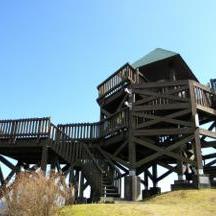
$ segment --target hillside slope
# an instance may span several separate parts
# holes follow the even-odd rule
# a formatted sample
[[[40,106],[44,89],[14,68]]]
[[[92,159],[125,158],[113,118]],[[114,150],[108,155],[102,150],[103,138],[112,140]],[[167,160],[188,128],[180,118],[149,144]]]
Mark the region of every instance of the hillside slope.
[[[188,190],[171,192],[158,196],[147,201],[141,202],[133,202],[130,204],[98,204],[80,205],[76,205],[70,206],[63,208],[60,212],[60,216],[174,216],[191,216],[195,215],[206,216],[211,216],[216,215],[216,189],[207,189],[203,190]]]

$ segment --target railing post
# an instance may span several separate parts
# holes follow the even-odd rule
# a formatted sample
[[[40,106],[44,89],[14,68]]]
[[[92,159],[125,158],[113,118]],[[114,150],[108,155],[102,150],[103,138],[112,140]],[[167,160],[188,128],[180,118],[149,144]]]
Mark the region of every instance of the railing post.
[[[37,140],[39,144],[40,138],[40,133],[41,123],[41,119],[37,120],[39,121],[38,128],[38,133]]]
[[[16,138],[16,131],[17,125],[17,121],[13,121],[12,123],[11,130],[11,135],[10,133],[11,137],[11,142],[14,143]]]
[[[48,136],[50,139],[51,131],[51,118],[49,116],[48,121]]]

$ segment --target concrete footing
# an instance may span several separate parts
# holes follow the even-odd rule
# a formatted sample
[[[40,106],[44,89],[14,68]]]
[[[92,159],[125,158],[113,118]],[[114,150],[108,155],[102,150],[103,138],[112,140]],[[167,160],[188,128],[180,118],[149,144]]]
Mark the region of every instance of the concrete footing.
[[[210,180],[208,175],[201,175],[197,176],[194,176],[194,181],[195,187],[199,189],[204,188],[209,188],[211,185]]]
[[[159,187],[153,187],[148,190],[147,189],[143,190],[142,191],[142,198],[145,199],[155,195],[161,194],[161,188]]]
[[[131,201],[137,201],[139,199],[140,195],[140,189],[141,191],[140,182],[140,177],[136,176],[126,176],[125,179],[125,196],[124,196],[126,200]]]
[[[211,185],[210,181],[209,176],[205,175],[198,175],[200,176],[194,175],[192,180],[191,182],[184,180],[178,180],[174,181],[174,183],[175,184],[171,185],[171,190],[175,190],[188,189],[196,189],[207,188],[211,187]]]

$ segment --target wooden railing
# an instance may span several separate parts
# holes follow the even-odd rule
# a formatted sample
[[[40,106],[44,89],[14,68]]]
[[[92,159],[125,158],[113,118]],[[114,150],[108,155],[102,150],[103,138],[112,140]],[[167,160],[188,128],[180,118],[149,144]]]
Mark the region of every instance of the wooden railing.
[[[135,101],[135,105],[141,105],[152,106],[172,104],[188,102],[189,100],[189,88],[188,81],[180,80],[182,81],[169,82],[171,81],[157,82],[147,83],[135,85],[132,86],[133,92],[137,95],[142,95]],[[152,109],[153,111],[153,106]]]
[[[193,86],[195,98],[196,104],[199,105],[206,107],[215,109],[216,107],[216,92],[215,92],[209,87],[203,85],[199,83],[193,81]]]
[[[118,91],[120,89],[127,84],[127,81],[129,81],[132,83],[138,83],[139,81],[139,74],[127,63],[117,71],[109,77],[96,88],[98,88],[99,98],[106,97],[107,97]]]
[[[100,126],[101,130],[100,136],[102,137],[106,137],[114,134],[119,132],[121,129],[129,127],[128,126],[128,116],[129,112],[127,107],[119,112],[115,113],[109,117],[100,122]]]
[[[57,127],[51,123],[50,126],[51,126],[50,133],[50,139],[54,141],[53,142],[52,145],[57,153],[64,157],[64,158],[68,163],[72,163],[79,160],[82,164],[91,161],[100,172],[103,172],[101,168],[97,162],[94,156],[85,142],[78,142],[74,140],[73,140],[66,134]]]
[[[50,118],[32,118],[28,119],[8,120],[0,120],[0,138],[2,139],[11,138],[15,139],[16,138],[49,138],[55,141],[59,140],[63,141],[68,140],[88,140],[86,139],[92,140],[107,136],[114,133],[122,128],[127,127],[128,123],[128,109],[123,110],[114,114],[108,118],[102,121],[94,123],[71,124],[61,125],[56,126],[50,122]]]
[[[65,134],[72,139],[97,139],[100,135],[100,130],[99,123],[82,123],[78,124],[72,124],[58,125],[58,128]]]
[[[50,133],[50,118],[31,118],[27,119],[7,120],[0,120],[0,138],[39,138],[48,137]]]
[[[125,109],[112,115],[106,119],[102,121],[94,123],[73,124],[58,125],[58,128],[71,139],[76,140],[91,140],[96,139],[110,135],[118,131],[123,128],[127,127],[128,125],[128,109]]]

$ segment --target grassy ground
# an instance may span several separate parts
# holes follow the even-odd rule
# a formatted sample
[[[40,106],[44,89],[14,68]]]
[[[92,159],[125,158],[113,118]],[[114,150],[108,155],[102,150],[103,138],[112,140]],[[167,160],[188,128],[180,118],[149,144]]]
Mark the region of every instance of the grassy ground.
[[[204,189],[202,190],[193,190],[177,191],[164,194],[151,199],[147,201],[139,202],[133,202],[130,204],[98,204],[80,205],[76,205],[70,206],[63,208],[60,212],[60,216],[211,216],[216,215],[216,189]]]

